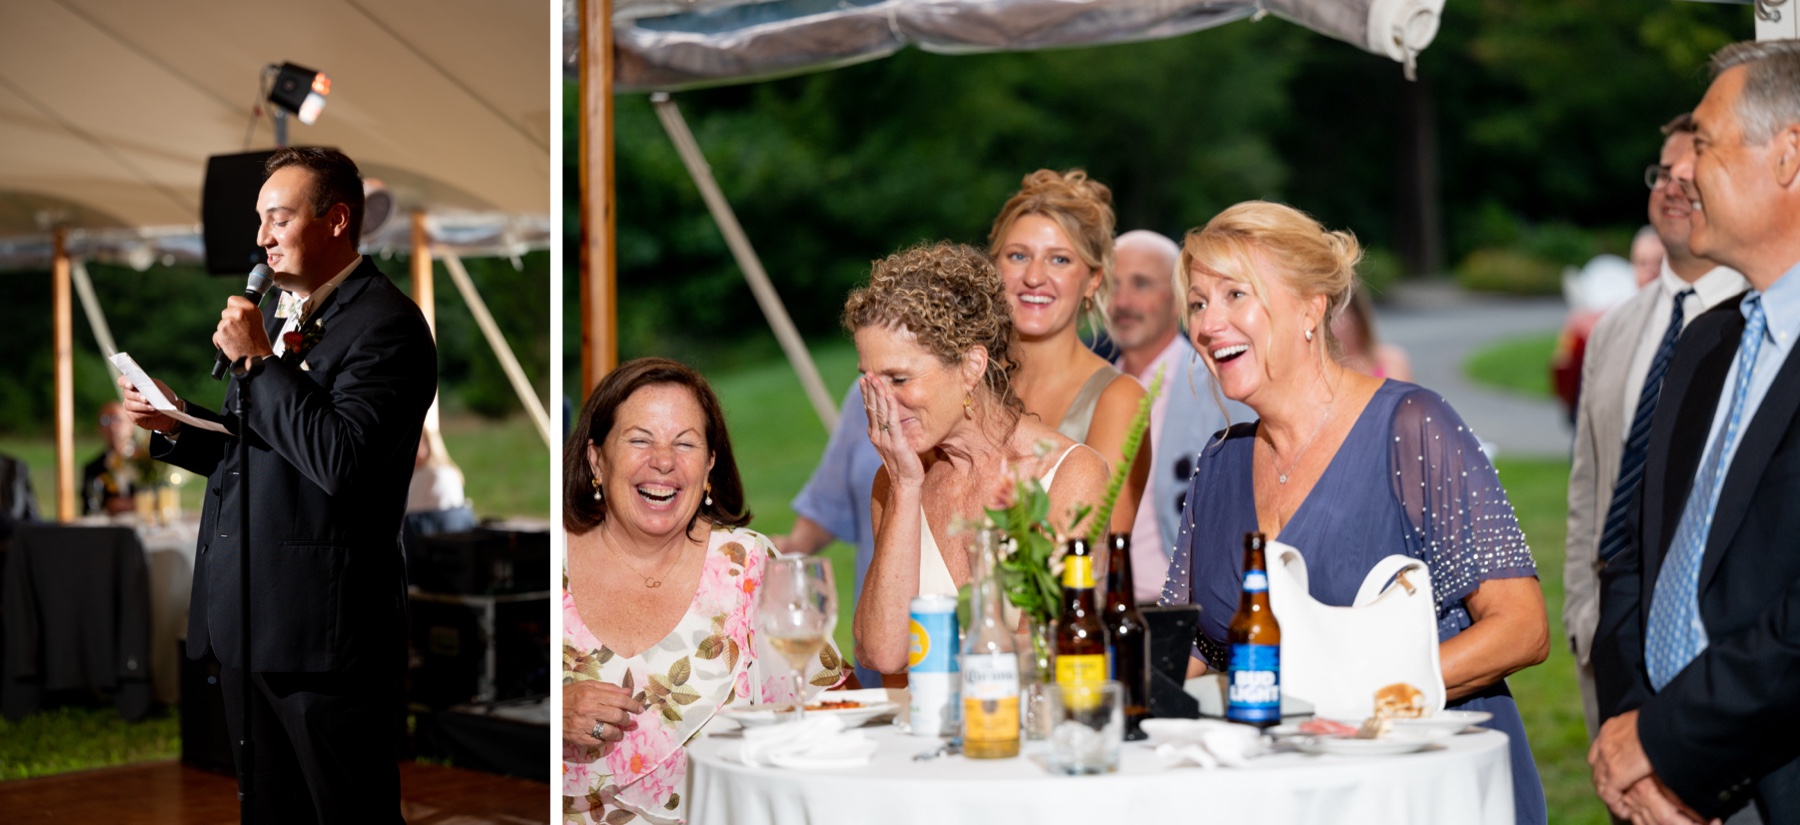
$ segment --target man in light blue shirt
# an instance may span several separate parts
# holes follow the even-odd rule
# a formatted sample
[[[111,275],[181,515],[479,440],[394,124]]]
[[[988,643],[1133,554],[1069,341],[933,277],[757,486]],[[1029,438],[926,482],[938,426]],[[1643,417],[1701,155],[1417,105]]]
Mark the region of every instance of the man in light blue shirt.
[[[1730,817],[1730,822],[1800,822],[1800,505],[1800,360],[1788,359],[1800,329],[1800,40],[1734,43],[1713,56],[1714,81],[1695,113],[1695,159],[1670,170],[1694,206],[1690,251],[1741,271],[1753,288],[1739,304],[1706,313],[1684,331],[1669,365],[1653,420],[1641,486],[1633,504],[1632,538],[1602,573],[1601,616],[1594,644],[1595,674],[1604,723],[1589,756],[1595,786],[1614,814],[1637,821],[1684,822]]]

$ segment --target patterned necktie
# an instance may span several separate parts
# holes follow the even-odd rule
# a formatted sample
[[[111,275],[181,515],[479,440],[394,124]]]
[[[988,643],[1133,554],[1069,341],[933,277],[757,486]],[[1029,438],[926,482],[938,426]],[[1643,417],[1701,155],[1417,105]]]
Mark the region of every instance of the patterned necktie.
[[[1675,295],[1670,320],[1644,380],[1626,443],[1596,556],[1602,563],[1611,561],[1625,546],[1628,533],[1627,511],[1629,502],[1641,482],[1651,424],[1663,381],[1683,327],[1685,298],[1695,294],[1695,289],[1688,288]]]
[[[1685,505],[1672,546],[1662,566],[1654,588],[1645,641],[1646,666],[1654,688],[1659,691],[1707,647],[1708,639],[1698,606],[1698,578],[1725,471],[1723,460],[1741,432],[1743,412],[1757,356],[1765,334],[1766,322],[1759,295],[1753,294],[1747,301],[1749,310],[1736,361],[1736,383],[1726,422],[1707,454]]]

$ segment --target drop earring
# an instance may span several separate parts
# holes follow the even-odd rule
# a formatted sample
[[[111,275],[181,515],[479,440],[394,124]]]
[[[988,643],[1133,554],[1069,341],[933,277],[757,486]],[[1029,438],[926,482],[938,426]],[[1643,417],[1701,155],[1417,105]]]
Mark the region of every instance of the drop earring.
[[[973,420],[972,405],[972,392],[968,392],[965,396],[964,408],[965,416],[968,420]]]
[[[600,502],[603,498],[601,487],[601,483],[600,478],[596,477],[592,479],[593,493],[593,499]]]
[[[710,494],[712,486],[709,480],[704,487],[704,505],[709,507],[713,505],[713,500]]]

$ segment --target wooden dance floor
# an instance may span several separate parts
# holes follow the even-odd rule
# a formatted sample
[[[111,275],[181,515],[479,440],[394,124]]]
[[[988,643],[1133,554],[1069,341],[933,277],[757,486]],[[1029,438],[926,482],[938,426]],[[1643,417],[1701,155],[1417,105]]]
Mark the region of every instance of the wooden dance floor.
[[[9,823],[66,822],[104,822],[110,825],[229,825],[239,821],[235,778],[188,767],[172,760],[28,779],[0,782],[0,818]],[[550,822],[550,787],[543,783],[454,768],[403,762],[400,766],[405,820],[412,825],[518,825]]]

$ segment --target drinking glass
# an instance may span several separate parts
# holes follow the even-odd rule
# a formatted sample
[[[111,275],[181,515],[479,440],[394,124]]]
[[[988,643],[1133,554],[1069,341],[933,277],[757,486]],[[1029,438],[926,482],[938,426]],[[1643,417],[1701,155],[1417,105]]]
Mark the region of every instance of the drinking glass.
[[[816,660],[834,627],[837,613],[833,575],[829,560],[819,557],[797,556],[771,559],[767,563],[757,607],[757,626],[768,645],[785,659],[791,670],[794,693],[793,713],[796,720],[803,718],[803,709],[806,702],[804,670],[809,662]]]
[[[1048,691],[1058,696],[1060,701],[1054,710],[1056,722],[1051,732],[1048,765],[1052,772],[1073,775],[1109,773],[1117,772],[1125,733],[1122,684],[1110,680],[1103,683],[1065,688],[1046,684]]]

